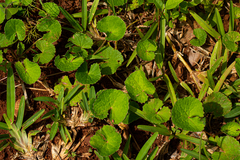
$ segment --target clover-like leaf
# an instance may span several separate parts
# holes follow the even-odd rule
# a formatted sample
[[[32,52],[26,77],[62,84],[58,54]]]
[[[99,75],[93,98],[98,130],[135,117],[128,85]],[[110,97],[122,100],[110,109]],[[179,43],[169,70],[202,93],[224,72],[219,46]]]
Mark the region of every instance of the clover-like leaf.
[[[222,132],[231,136],[238,136],[240,133],[240,125],[238,123],[234,122],[230,122],[225,125],[221,127],[221,130]]]
[[[167,107],[163,107],[159,112],[159,109],[163,106],[163,102],[159,99],[151,99],[148,103],[144,104],[143,109],[144,116],[152,123],[158,124],[163,123],[169,120],[170,116],[170,109]]]
[[[104,90],[100,93],[95,101],[91,110],[95,117],[102,119],[106,118],[108,115],[108,111],[111,109],[109,118],[112,122],[114,124],[118,124],[123,121],[126,116],[128,112],[129,106],[128,98],[126,94],[123,92],[119,90],[113,89],[106,89],[108,90]]]
[[[58,5],[52,2],[47,2],[43,4],[43,8],[48,14],[49,15],[52,17],[57,17],[59,15],[60,11]]]
[[[24,58],[23,64],[20,62],[19,61],[15,63],[15,66],[18,73],[20,77],[24,82],[28,84],[32,84],[38,80],[41,74],[41,70],[37,63],[32,62],[30,61],[26,58],[25,60]]]
[[[185,98],[179,99],[175,104],[172,110],[172,120],[175,125],[185,130],[190,131],[196,132],[201,131],[203,130],[205,125],[200,121],[200,117],[203,117],[204,115],[202,104],[199,100],[193,97],[187,97]]]
[[[18,19],[10,19],[10,20],[6,22],[4,29],[6,37],[8,40],[12,41],[15,39],[16,35],[20,41],[23,41],[25,37],[25,26],[22,20]]]
[[[106,40],[113,41],[117,41],[121,39],[124,35],[126,30],[126,25],[122,19],[116,16],[108,16],[106,17],[105,17],[97,23],[97,29],[98,27],[99,31],[104,32],[107,34]]]
[[[196,46],[201,46],[206,42],[207,34],[203,29],[199,28],[195,29],[194,29],[193,33],[196,37],[198,39],[193,39],[189,42],[193,45]]]
[[[5,34],[0,33],[0,48],[3,48],[13,44],[14,43],[13,40],[8,40],[5,35]]]
[[[223,43],[227,49],[228,49],[233,52],[237,51],[238,47],[239,46],[235,43],[239,41],[240,41],[240,33],[239,33],[235,31],[231,31],[227,33],[223,36]]]
[[[240,145],[238,141],[234,138],[230,136],[226,136],[224,137],[220,137],[221,142],[217,144],[219,145],[218,146],[224,151],[220,152],[214,152],[212,155],[213,159],[216,160],[214,159],[221,160],[239,160],[240,154]]]
[[[104,125],[102,129],[98,130],[92,138],[91,136],[90,142],[91,146],[97,149],[100,154],[100,155],[104,156],[108,156],[112,154],[117,151],[120,147],[120,145],[122,141],[121,136],[114,127],[113,127],[109,125]]]
[[[204,111],[208,113],[213,113],[215,117],[218,117],[223,116],[229,112],[230,112],[231,108],[232,108],[232,104],[230,100],[222,93],[218,92],[214,92],[208,96],[205,100],[204,105],[203,103]]]
[[[59,70],[64,71],[72,71],[77,69],[84,61],[85,60],[81,57],[77,57],[71,54],[67,53],[66,53],[65,57],[61,58],[60,57],[59,55],[56,57],[54,61],[55,65]]]
[[[165,8],[168,10],[176,8],[183,0],[167,0]]]
[[[129,94],[132,99],[137,101],[141,103],[143,103],[147,101],[148,97],[147,93],[148,94],[154,94],[155,90],[155,88],[153,84],[149,82],[145,76],[145,73],[143,71],[139,70],[138,70],[129,75],[129,76],[125,81],[126,88]]]
[[[37,25],[37,29],[42,32],[47,32],[49,33],[45,33],[42,38],[47,41],[52,43],[58,40],[61,34],[61,30],[62,31],[60,23],[56,20],[52,18],[43,18],[39,20]]]
[[[82,48],[88,49],[92,47],[93,43],[93,40],[85,34],[78,32],[74,34],[72,38],[69,38],[69,42],[70,41],[76,45]]]
[[[90,69],[88,72],[88,67],[86,62],[84,62],[78,69],[75,75],[76,78],[80,83],[85,84],[93,84],[97,82],[101,78],[101,74],[99,64],[95,63],[91,65]]]
[[[154,53],[157,49],[157,47],[156,43],[152,40],[148,40],[150,39],[146,40],[142,41],[142,40],[138,42],[137,47],[137,53],[140,58],[146,61],[150,61],[154,59],[155,55],[155,53]]]
[[[57,94],[59,94],[61,90],[61,89],[63,86],[66,92],[67,90],[66,96],[76,85],[80,84],[80,88],[84,88],[82,90],[76,93],[75,94],[73,98],[69,100],[70,106],[75,106],[81,101],[82,97],[82,92],[86,92],[85,93],[89,91],[90,85],[83,85],[79,82],[76,79],[73,85],[72,83],[71,83],[68,77],[69,76],[63,76],[63,77],[58,80],[60,80],[58,84],[54,86],[54,92]],[[58,98],[58,96],[55,97]]]
[[[39,40],[41,41],[37,41],[36,46],[42,53],[38,54],[35,55],[33,59],[34,63],[35,62],[39,61],[40,64],[44,64],[50,62],[54,56],[56,51],[55,46],[51,43],[45,40]]]
[[[96,55],[99,56],[106,59],[106,60],[103,61],[105,62],[100,64],[101,69],[101,73],[106,75],[110,75],[115,73],[118,67],[121,66],[121,65],[123,61],[123,57],[121,53],[117,50],[116,50],[111,47],[106,47],[104,48]]]

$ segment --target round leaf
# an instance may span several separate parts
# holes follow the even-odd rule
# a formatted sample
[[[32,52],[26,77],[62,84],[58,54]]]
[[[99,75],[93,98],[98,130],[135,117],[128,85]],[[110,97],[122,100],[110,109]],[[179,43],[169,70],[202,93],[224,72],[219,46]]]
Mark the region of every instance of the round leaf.
[[[4,21],[5,17],[5,7],[4,9],[1,3],[0,6],[0,24]]]
[[[172,120],[175,125],[185,130],[190,131],[196,132],[201,131],[204,129],[204,125],[203,122],[200,121],[200,117],[203,117],[204,115],[202,104],[199,100],[193,97],[188,97],[180,99],[179,99],[175,104],[172,110]]]
[[[140,58],[146,61],[150,61],[154,59],[155,55],[155,53],[153,53],[157,50],[157,46],[156,43],[152,40],[145,40],[143,41],[139,41],[137,45],[137,53]]]
[[[109,17],[105,17],[97,23],[97,29],[98,27],[99,31],[104,32],[107,34],[106,40],[115,41],[120,40],[124,35],[126,30],[126,26],[123,20],[120,18],[116,16],[107,16]]]
[[[240,34],[238,32],[234,31],[231,31],[227,33],[223,36],[223,43],[227,49],[228,49],[233,52],[237,51],[238,47],[238,45],[234,42],[236,42],[240,41]]]
[[[168,10],[176,8],[183,0],[167,0],[165,8]]]
[[[167,107],[163,107],[159,112],[159,109],[163,106],[163,102],[159,99],[151,99],[148,103],[144,104],[143,108],[144,116],[152,123],[158,124],[163,123],[169,120],[170,118],[170,109]]]
[[[121,53],[117,50],[115,50],[111,47],[108,47],[104,48],[96,55],[99,56],[106,59],[106,60],[103,61],[105,62],[100,64],[101,69],[101,73],[106,75],[110,75],[115,73],[118,67],[121,66],[121,65],[123,61],[123,57]]]
[[[154,94],[155,90],[155,88],[153,84],[149,82],[145,76],[145,73],[143,71],[139,70],[138,70],[129,75],[125,82],[126,88],[128,92],[130,97],[134,100],[139,101],[137,102],[143,103],[147,101],[148,97],[147,93],[148,94]]]
[[[76,45],[82,48],[88,49],[92,47],[93,43],[93,40],[85,34],[77,32],[77,33],[74,34],[72,38],[69,38],[69,42],[70,41]]]
[[[225,125],[221,127],[221,130],[222,132],[231,136],[238,136],[240,133],[240,125],[238,123],[234,122],[230,122]]]
[[[58,5],[52,2],[47,2],[43,4],[43,9],[52,17],[57,17],[59,15],[60,11]]]
[[[97,149],[100,154],[100,155],[104,156],[108,156],[112,154],[117,151],[120,147],[121,141],[122,141],[121,136],[114,127],[108,125],[104,125],[102,129],[98,130],[94,136],[92,138],[91,136],[90,142],[91,146]]]
[[[19,61],[15,63],[15,66],[18,73],[20,77],[24,82],[28,84],[32,84],[38,80],[41,74],[41,70],[37,63],[32,62],[30,61],[26,58],[23,62],[23,64],[20,62]]]
[[[231,108],[232,108],[232,104],[230,100],[223,94],[219,92],[215,92],[213,93],[207,97],[203,105],[204,109],[205,112],[209,113],[209,112],[213,113],[215,117],[218,117],[223,116],[229,112],[230,112]]]
[[[44,64],[50,62],[54,56],[56,51],[55,46],[51,43],[45,40],[39,40],[41,41],[37,41],[36,46],[42,53],[38,54],[35,55],[33,59],[34,63],[35,62],[39,61],[40,64]]]
[[[14,40],[16,35],[17,35],[18,39],[21,41],[23,41],[25,37],[25,26],[22,20],[16,19],[10,19],[10,20],[6,22],[4,29],[6,37],[8,40],[12,41]]]
[[[126,94],[123,92],[119,90],[113,89],[110,89],[106,90],[102,90],[100,94],[95,101],[91,110],[95,117],[102,119],[106,118],[108,114],[108,110],[111,109],[110,115],[110,119],[114,124],[118,124],[123,121],[126,116],[128,112],[129,106],[128,98]]]
[[[99,79],[100,81],[101,75],[101,74],[99,66],[97,63],[92,64],[88,73],[88,69],[87,64],[85,61],[78,69],[75,76],[76,76],[76,78],[80,83],[85,84],[95,84]]]
[[[85,60],[81,57],[76,57],[71,54],[68,54],[66,57],[66,54],[64,58],[60,58],[59,54],[55,59],[54,63],[57,68],[62,71],[72,71],[77,69],[84,61]]]
[[[47,41],[52,43],[58,40],[61,34],[61,27],[60,23],[56,20],[51,18],[43,18],[38,21],[39,23],[37,25],[37,29],[42,32],[49,32],[45,34],[44,34],[42,38]]]
[[[193,34],[195,35],[197,39],[193,39],[189,42],[193,45],[196,46],[202,46],[206,41],[207,36],[206,32],[202,29],[200,28],[196,28],[198,29],[194,29]]]
[[[0,33],[0,48],[3,48],[13,44],[14,43],[13,40],[8,40],[5,35],[5,34]]]

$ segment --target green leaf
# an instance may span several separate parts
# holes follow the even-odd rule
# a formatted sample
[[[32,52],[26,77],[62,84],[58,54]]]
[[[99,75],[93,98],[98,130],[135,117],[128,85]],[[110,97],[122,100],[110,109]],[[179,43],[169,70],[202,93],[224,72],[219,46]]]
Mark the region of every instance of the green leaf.
[[[93,40],[85,34],[78,32],[74,34],[72,38],[69,38],[68,42],[69,41],[70,41],[76,45],[82,48],[89,49],[91,48],[93,44]]]
[[[236,19],[240,18],[240,8],[238,7],[233,7],[234,9],[235,19]]]
[[[236,58],[235,60],[236,62],[235,67],[238,75],[240,78],[240,58]]]
[[[152,40],[145,40],[143,41],[139,41],[137,45],[137,53],[140,58],[146,61],[150,61],[154,59],[155,55],[155,53],[153,53],[157,50],[157,46],[156,43]]]
[[[6,22],[4,29],[6,36],[7,39],[11,41],[13,41],[15,38],[16,35],[20,41],[23,41],[25,37],[25,26],[22,20],[16,19],[10,19],[10,20]]]
[[[157,127],[145,125],[138,125],[137,128],[143,130],[151,132],[158,132],[158,134],[168,136],[172,135],[171,134],[167,128],[168,127],[166,127],[163,125],[161,125]]]
[[[232,118],[240,115],[240,107],[235,107],[235,108],[230,111],[230,112],[225,115],[224,114],[224,118]]]
[[[0,48],[3,48],[13,44],[14,43],[13,40],[9,40],[7,39],[5,34],[0,33]]]
[[[221,129],[222,132],[231,136],[238,136],[240,133],[240,125],[238,123],[234,122],[231,122],[227,123],[228,124],[222,126]]]
[[[43,18],[39,20],[37,25],[37,29],[42,32],[47,32],[49,33],[45,33],[42,38],[47,41],[51,43],[52,43],[58,40],[61,34],[61,30],[62,31],[60,23],[56,20],[52,18]]]
[[[6,18],[7,20],[11,18],[12,16],[18,12],[18,8],[6,8],[5,12],[6,10]]]
[[[7,115],[9,119],[13,122],[14,120],[15,104],[15,86],[14,77],[13,70],[10,66],[8,69],[7,84]]]
[[[200,121],[200,117],[203,117],[204,115],[202,104],[199,100],[193,97],[188,97],[180,99],[179,99],[175,104],[172,110],[172,120],[175,125],[185,130],[190,131],[196,132],[201,131],[204,129],[204,125],[203,122]]]
[[[17,55],[21,55],[24,51],[25,49],[25,45],[21,42],[19,42],[17,46]]]
[[[15,66],[18,73],[20,77],[24,82],[28,84],[32,84],[38,80],[41,74],[41,70],[37,63],[32,62],[30,61],[26,58],[23,62],[23,64],[20,62],[19,61],[15,63]]]
[[[102,119],[106,118],[108,114],[108,112],[111,108],[110,115],[110,121],[114,124],[118,124],[123,121],[126,116],[128,112],[129,106],[128,98],[126,94],[123,92],[119,90],[113,89],[102,90],[95,101],[91,110],[95,117]]]
[[[148,98],[147,94],[154,94],[155,90],[155,88],[152,83],[149,82],[145,76],[145,73],[143,71],[139,70],[138,70],[129,75],[125,82],[126,88],[129,94],[132,99],[141,103],[142,103],[146,102]]]
[[[212,155],[213,157],[216,156],[218,157],[218,160],[225,160],[229,159],[234,160],[239,160],[240,154],[240,146],[238,141],[234,138],[229,136],[226,136],[222,138],[222,142],[221,140],[219,147],[220,146],[223,151],[224,152],[214,152]]]
[[[189,42],[193,45],[196,46],[202,46],[206,41],[207,36],[206,32],[202,29],[200,28],[196,28],[198,29],[194,29],[193,34],[195,35],[197,39],[193,39]]]
[[[123,121],[124,124],[129,124],[138,119],[139,118],[141,118],[139,116],[130,110],[129,109],[128,113]],[[130,101],[129,104],[129,106],[132,106],[138,109],[139,109],[139,105],[134,101]]]
[[[122,141],[121,136],[114,127],[108,125],[104,125],[102,129],[98,130],[92,138],[91,136],[90,142],[91,146],[97,149],[100,154],[100,155],[104,156],[108,156],[112,154],[117,151],[120,147],[121,141]]]
[[[124,5],[127,1],[128,0],[107,0],[108,3],[112,5],[110,6],[120,6]]]
[[[97,23],[97,29],[98,27],[99,31],[104,32],[107,34],[106,40],[112,41],[116,41],[120,40],[124,36],[126,29],[126,25],[124,21],[119,17],[115,16],[109,16],[105,17]]]
[[[136,158],[136,160],[143,160],[146,155],[147,155],[148,151],[154,142],[158,135],[158,132],[155,132],[147,141],[143,146],[139,152]]]
[[[21,3],[25,6],[27,6],[32,3],[33,0],[21,0]]]
[[[45,109],[43,109],[41,110],[36,113],[23,123],[22,128],[25,130],[26,129],[32,124],[44,113]]]
[[[76,106],[79,101],[81,101],[82,97],[82,92],[87,93],[90,87],[91,86],[87,85],[84,86],[77,81],[75,80],[74,84],[71,83],[68,77],[69,76],[62,76],[64,77],[60,78],[60,82],[56,85],[55,84],[54,91],[57,94],[59,94],[62,87],[64,87],[64,88],[67,93],[65,94],[67,94],[73,90],[74,86],[78,85],[79,84],[81,89],[82,88],[83,88],[82,90],[76,93],[72,99],[70,99],[70,106]],[[56,97],[58,97],[57,95]]]
[[[186,153],[191,156],[197,159],[206,160],[207,160],[209,159],[204,156],[200,154],[200,158],[199,155],[199,153],[191,150],[186,150],[188,149],[181,148],[181,151]]]
[[[52,141],[55,136],[57,132],[58,128],[58,122],[54,122],[51,129],[50,134],[50,141],[51,139]]]
[[[64,55],[66,56],[62,58],[61,59],[59,55],[55,58],[54,63],[57,68],[62,71],[66,71],[66,72],[75,70],[79,67],[81,66],[81,65],[84,61],[85,60],[81,57],[77,57],[71,54],[66,53],[68,54]]]
[[[22,96],[20,101],[18,113],[16,122],[16,126],[20,131],[21,128],[24,116],[25,104],[25,98],[26,97]]]
[[[165,8],[168,10],[176,8],[183,0],[167,0]]]
[[[94,14],[95,15],[97,7],[99,3],[99,0],[94,0],[89,13],[88,23],[91,24]]]
[[[116,50],[111,47],[103,47],[105,48],[101,49],[97,55],[98,56],[103,57],[101,58],[106,58],[103,63],[100,63],[101,73],[105,75],[109,75],[114,74],[119,66],[121,66],[121,65],[123,61],[123,57],[121,53],[117,50]]]
[[[99,79],[100,81],[101,76],[100,67],[99,69],[99,64],[96,63],[92,64],[89,71],[88,70],[87,62],[84,62],[78,69],[75,75],[77,80],[81,83],[84,84],[95,84]]]
[[[52,17],[54,17],[54,18],[58,16],[60,12],[58,5],[52,2],[48,2],[44,3],[42,7],[43,7],[43,8],[47,13],[49,15]]]
[[[42,53],[38,54],[37,54],[33,57],[33,61],[35,62],[39,61],[40,64],[44,64],[50,62],[54,56],[56,51],[55,46],[51,43],[45,40],[39,40],[41,41],[37,41],[36,46]]]
[[[231,109],[232,108],[232,104],[230,100],[222,93],[218,92],[214,92],[206,98],[204,104],[203,102],[204,111],[208,113],[213,113],[215,117],[218,117],[226,115]]]
[[[1,3],[0,5],[0,24],[4,22],[3,21],[5,20],[5,7],[4,9]]]
[[[163,106],[163,102],[159,99],[151,99],[149,102],[144,104],[143,109],[144,115],[151,123],[158,124],[163,123],[169,120],[170,118],[170,109],[167,107],[163,107],[159,112],[159,109]]]
[[[240,41],[240,33],[239,33],[235,31],[231,31],[227,33],[223,36],[223,43],[227,49],[228,49],[233,52],[237,51],[238,47],[239,46],[235,43],[239,41]]]

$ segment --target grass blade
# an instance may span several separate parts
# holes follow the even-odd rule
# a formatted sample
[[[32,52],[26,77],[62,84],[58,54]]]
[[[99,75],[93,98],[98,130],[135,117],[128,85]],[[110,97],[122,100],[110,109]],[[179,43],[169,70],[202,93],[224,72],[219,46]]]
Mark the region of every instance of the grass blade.
[[[188,85],[183,81],[179,84],[187,91],[188,91],[188,92],[191,96],[195,97],[194,93],[192,91]]]
[[[16,123],[16,126],[19,130],[21,128],[24,116],[25,104],[25,99],[23,95],[21,98],[21,99],[18,112]]]
[[[112,154],[113,159],[116,160],[122,160],[122,159],[118,154],[116,151],[114,154]]]
[[[218,31],[221,35],[223,37],[225,34],[224,28],[223,24],[222,19],[218,10],[216,6],[215,11],[217,21],[217,25]]]
[[[8,127],[8,125],[6,123],[0,122],[0,129],[5,130],[9,130]]]
[[[44,115],[43,116],[41,119],[43,120],[44,119],[48,118],[53,115],[56,111],[56,109],[53,109],[51,110]]]
[[[25,130],[26,129],[32,124],[44,113],[45,109],[43,109],[41,110],[36,113],[23,123],[22,128]]]
[[[123,154],[123,159],[125,160],[129,160],[129,158],[125,155],[127,154]]]
[[[139,152],[136,158],[136,160],[143,160],[143,158],[147,155],[148,151],[157,137],[158,136],[158,132],[155,132],[147,141],[143,146]]]
[[[66,10],[59,6],[59,8],[62,13],[66,18],[72,26],[73,28],[80,32],[84,31],[83,30],[81,26],[80,26],[78,22],[77,24],[77,22]]]
[[[231,71],[232,69],[235,65],[236,61],[234,61],[226,70],[222,75],[216,85],[214,89],[214,92],[218,92],[221,88],[225,80]]]
[[[180,82],[173,67],[174,66],[172,66],[170,61],[168,61],[168,65],[172,74],[172,75],[174,79],[177,83],[181,83]]]
[[[149,39],[155,30],[157,28],[158,24],[157,22],[154,22],[146,34],[142,39],[142,41]]]
[[[93,18],[93,17],[95,14],[99,1],[100,0],[94,0],[94,1],[91,7],[89,15],[89,19],[88,23],[90,24]]]
[[[87,0],[82,0],[82,24],[84,31],[86,31],[87,25]]]
[[[209,85],[208,85],[205,83],[203,84],[198,97],[198,100],[201,101],[205,95],[208,89]]]
[[[136,26],[136,29],[141,39],[145,36],[143,34]]]
[[[128,67],[129,66],[132,61],[133,61],[137,54],[137,50],[135,49],[132,54],[128,61],[127,65],[125,66]]]
[[[59,129],[59,131],[64,142],[67,143],[66,134],[65,136],[64,128],[62,124],[60,124]]]
[[[74,96],[74,95],[80,87],[79,83],[78,85],[73,88],[66,96],[64,99],[64,104]]]
[[[209,85],[213,90],[215,87],[215,83],[213,79],[212,74],[211,75],[210,70],[207,70],[207,77],[209,84]]]
[[[65,133],[71,142],[72,142],[72,139],[70,134],[67,128],[65,127],[67,126],[63,126],[64,128]]]
[[[9,134],[1,134],[0,136],[0,140],[10,139],[8,138],[10,138]]]
[[[0,145],[0,152],[4,150],[10,143],[11,142],[3,141]]]
[[[212,54],[210,60],[210,68],[213,66],[216,61],[217,60],[221,57],[222,47],[222,41],[220,38],[216,43],[212,52]]]
[[[217,40],[221,38],[221,35],[216,31],[202,19],[199,15],[194,12],[194,11],[191,10],[189,11],[190,13],[193,17],[203,29],[207,32],[213,37]]]
[[[155,60],[158,67],[160,70],[163,66],[163,63],[165,55],[165,31],[166,23],[166,19],[162,17],[160,20],[160,33],[159,48],[159,53],[158,51],[155,57]]]
[[[128,152],[130,145],[131,138],[131,134],[130,134],[126,143],[125,144],[123,151],[123,154],[127,155],[128,153]]]
[[[58,122],[54,122],[51,129],[50,134],[50,141],[51,139],[52,141],[55,136],[57,132],[58,128]]]
[[[232,31],[234,31],[234,20],[235,16],[234,11],[233,4],[232,0],[230,2],[230,13],[229,26],[229,32]]]
[[[38,97],[34,98],[35,101],[39,101],[48,102],[52,102],[57,105],[58,103],[58,101],[50,97]]]
[[[10,121],[13,122],[14,120],[15,104],[15,87],[14,76],[13,71],[11,67],[8,68],[7,84],[7,115]]]
[[[155,148],[154,149],[150,154],[147,160],[154,160],[155,157],[159,148],[158,146]]]
[[[214,74],[216,70],[220,65],[220,64],[223,59],[223,57],[220,57],[212,66],[209,71],[210,71],[210,74]]]
[[[181,148],[181,152],[182,151],[193,157],[197,159],[206,160],[208,160],[207,157],[206,157],[202,155],[199,157],[199,153],[198,153],[194,151],[189,150]]]
[[[170,132],[169,131],[165,126],[163,127],[164,126],[160,127],[157,127],[145,125],[138,125],[137,128],[143,130],[151,132],[155,132],[153,133],[157,132],[161,135],[170,136]]]
[[[172,102],[172,103],[174,107],[174,103],[175,104],[177,100],[176,96],[175,91],[171,82],[167,74],[164,74],[164,80],[167,85],[168,91],[170,95],[170,98]]]

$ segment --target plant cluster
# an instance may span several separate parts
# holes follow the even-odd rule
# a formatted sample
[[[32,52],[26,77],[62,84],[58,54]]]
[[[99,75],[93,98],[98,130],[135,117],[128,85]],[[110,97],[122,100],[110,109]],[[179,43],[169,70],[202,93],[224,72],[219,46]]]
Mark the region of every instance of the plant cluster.
[[[109,9],[98,9],[100,0],[94,0],[89,11],[87,5],[87,0],[82,0],[81,13],[70,14],[63,8],[52,2],[43,2],[39,0],[40,4],[38,9],[32,0],[7,0],[0,4],[0,23],[4,28],[4,32],[0,33],[0,70],[8,73],[7,84],[7,114],[3,115],[5,123],[0,122],[0,129],[8,130],[10,134],[0,135],[0,140],[4,140],[0,145],[1,152],[9,145],[18,150],[22,158],[31,159],[36,159],[36,149],[31,138],[41,132],[25,130],[39,118],[43,120],[48,118],[52,119],[49,133],[51,141],[59,131],[65,146],[71,146],[77,134],[75,128],[79,126],[85,126],[88,122],[92,123],[95,119],[106,120],[110,125],[105,125],[92,136],[90,142],[95,154],[102,160],[113,159],[129,159],[128,154],[131,143],[131,135],[127,135],[127,140],[122,155],[117,153],[123,140],[116,126],[126,126],[140,118],[148,121],[152,125],[137,125],[138,129],[153,133],[134,158],[138,160],[147,159],[154,159],[159,152],[159,147],[155,147],[148,156],[148,152],[158,135],[168,136],[169,139],[178,138],[185,144],[181,150],[181,159],[212,159],[216,160],[235,159],[240,159],[240,143],[234,138],[240,135],[240,125],[238,119],[240,112],[239,96],[240,86],[240,79],[230,83],[227,78],[235,67],[236,73],[240,78],[240,58],[232,58],[233,53],[239,53],[240,33],[236,31],[235,20],[239,18],[240,9],[234,6],[233,2],[229,1],[229,30],[225,33],[222,19],[219,12],[224,5],[223,1],[218,1],[215,5],[209,0],[193,0],[189,1],[177,0],[132,0],[130,4],[127,0],[105,0]],[[31,84],[35,83],[41,76],[41,67],[53,62],[57,69],[64,72],[75,72],[75,80],[73,85],[67,76],[62,77],[54,87],[55,97],[37,97],[33,100],[45,102],[54,109],[41,116],[45,110],[40,110],[23,123],[25,108],[25,98],[22,97],[16,118],[14,121],[15,105],[15,87],[13,70],[15,70],[22,83]],[[193,33],[196,37],[189,42],[193,46],[200,47],[206,43],[207,38],[211,38],[215,43],[209,59],[209,67],[202,71],[193,71],[168,35],[165,27],[175,28],[175,22],[186,21],[190,16],[202,27],[194,29]],[[130,56],[126,56],[118,50],[119,42],[123,41],[127,30],[132,24],[128,26],[118,14],[136,9],[142,6],[144,10],[153,7],[155,12],[154,17],[143,25],[149,26],[147,32],[136,28],[140,39]],[[132,66],[135,70],[127,75],[121,89],[105,89],[96,91],[94,85],[104,76],[109,78],[122,68]],[[192,77],[196,91],[190,86],[179,78],[167,56],[165,49],[167,42],[174,54],[184,65]],[[145,62],[154,62],[162,74],[148,78],[142,64],[133,66],[134,59],[140,59]],[[65,47],[68,51],[63,55],[57,54],[54,44],[60,37],[63,29],[72,32]],[[222,135],[209,135],[203,139],[203,134],[212,127],[210,122],[222,117],[226,123],[221,128]],[[154,82],[161,80],[166,85],[167,91],[162,99]],[[28,17],[32,8],[38,10],[39,19],[31,23]],[[196,12],[196,6],[203,6],[207,17],[201,16]],[[67,148],[60,156],[71,157],[78,156]],[[61,12],[70,24],[66,27],[58,16]],[[184,89],[189,95],[182,96],[177,92],[179,88]],[[216,150],[210,152],[209,146],[217,146]],[[194,137],[192,133],[201,133],[198,137]],[[6,54],[11,54],[12,60],[7,58]],[[25,49],[27,45],[32,38],[31,45]],[[74,18],[81,18],[80,23]],[[170,69],[169,74],[165,68]]]

